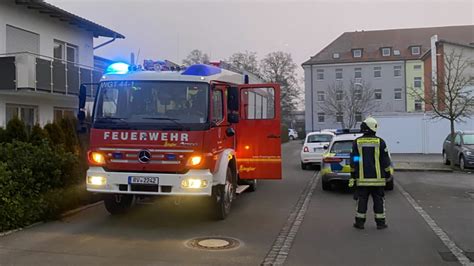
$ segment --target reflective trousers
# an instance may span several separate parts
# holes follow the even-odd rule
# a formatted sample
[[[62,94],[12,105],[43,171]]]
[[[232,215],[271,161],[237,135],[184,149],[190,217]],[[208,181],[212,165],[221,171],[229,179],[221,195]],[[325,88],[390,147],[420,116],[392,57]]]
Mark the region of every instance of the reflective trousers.
[[[358,186],[355,191],[357,200],[356,222],[362,223],[365,222],[367,209],[368,205],[369,196],[372,195],[373,203],[373,208],[375,216],[375,220],[377,224],[385,224],[385,217],[384,194],[384,186]]]

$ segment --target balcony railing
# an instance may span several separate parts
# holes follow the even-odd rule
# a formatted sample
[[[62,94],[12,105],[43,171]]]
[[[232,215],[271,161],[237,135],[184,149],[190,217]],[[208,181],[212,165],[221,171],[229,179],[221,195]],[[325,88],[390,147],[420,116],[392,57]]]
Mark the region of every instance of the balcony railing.
[[[94,83],[99,81],[102,75],[102,70],[68,61],[27,52],[20,53],[0,54],[0,91],[11,90],[28,90],[67,95],[78,95],[80,83]],[[87,96],[92,97],[94,94],[95,86],[88,86]]]

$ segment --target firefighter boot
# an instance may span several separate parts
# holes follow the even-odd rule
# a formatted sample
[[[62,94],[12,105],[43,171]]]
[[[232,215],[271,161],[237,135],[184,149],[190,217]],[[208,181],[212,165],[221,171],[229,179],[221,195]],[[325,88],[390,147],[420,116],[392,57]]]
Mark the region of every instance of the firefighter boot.
[[[364,218],[360,218],[356,217],[355,219],[355,223],[353,225],[355,228],[360,229],[364,229],[365,218],[364,220]]]
[[[382,229],[386,229],[388,226],[385,221],[385,219],[376,219],[376,221],[377,229],[381,230]]]

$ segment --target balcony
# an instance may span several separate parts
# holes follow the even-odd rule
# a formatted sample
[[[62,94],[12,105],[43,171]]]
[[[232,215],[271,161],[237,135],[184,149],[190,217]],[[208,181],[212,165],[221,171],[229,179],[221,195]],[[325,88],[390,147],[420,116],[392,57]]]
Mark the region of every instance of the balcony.
[[[0,54],[0,92],[20,91],[21,90],[34,91],[59,95],[78,95],[79,89],[81,83],[95,83],[99,81],[102,75],[102,70],[68,61],[40,55],[28,52],[21,52],[23,53]],[[87,95],[91,98],[94,94],[95,86],[88,86]]]

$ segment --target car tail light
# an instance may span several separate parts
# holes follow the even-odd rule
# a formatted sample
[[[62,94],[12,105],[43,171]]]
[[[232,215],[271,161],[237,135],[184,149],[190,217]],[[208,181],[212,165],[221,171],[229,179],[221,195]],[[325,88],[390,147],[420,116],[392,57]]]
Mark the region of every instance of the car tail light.
[[[327,157],[323,159],[323,162],[326,163],[339,163],[343,161],[343,159],[341,158],[329,157]]]
[[[306,145],[303,150],[303,152],[309,152],[309,149]]]

